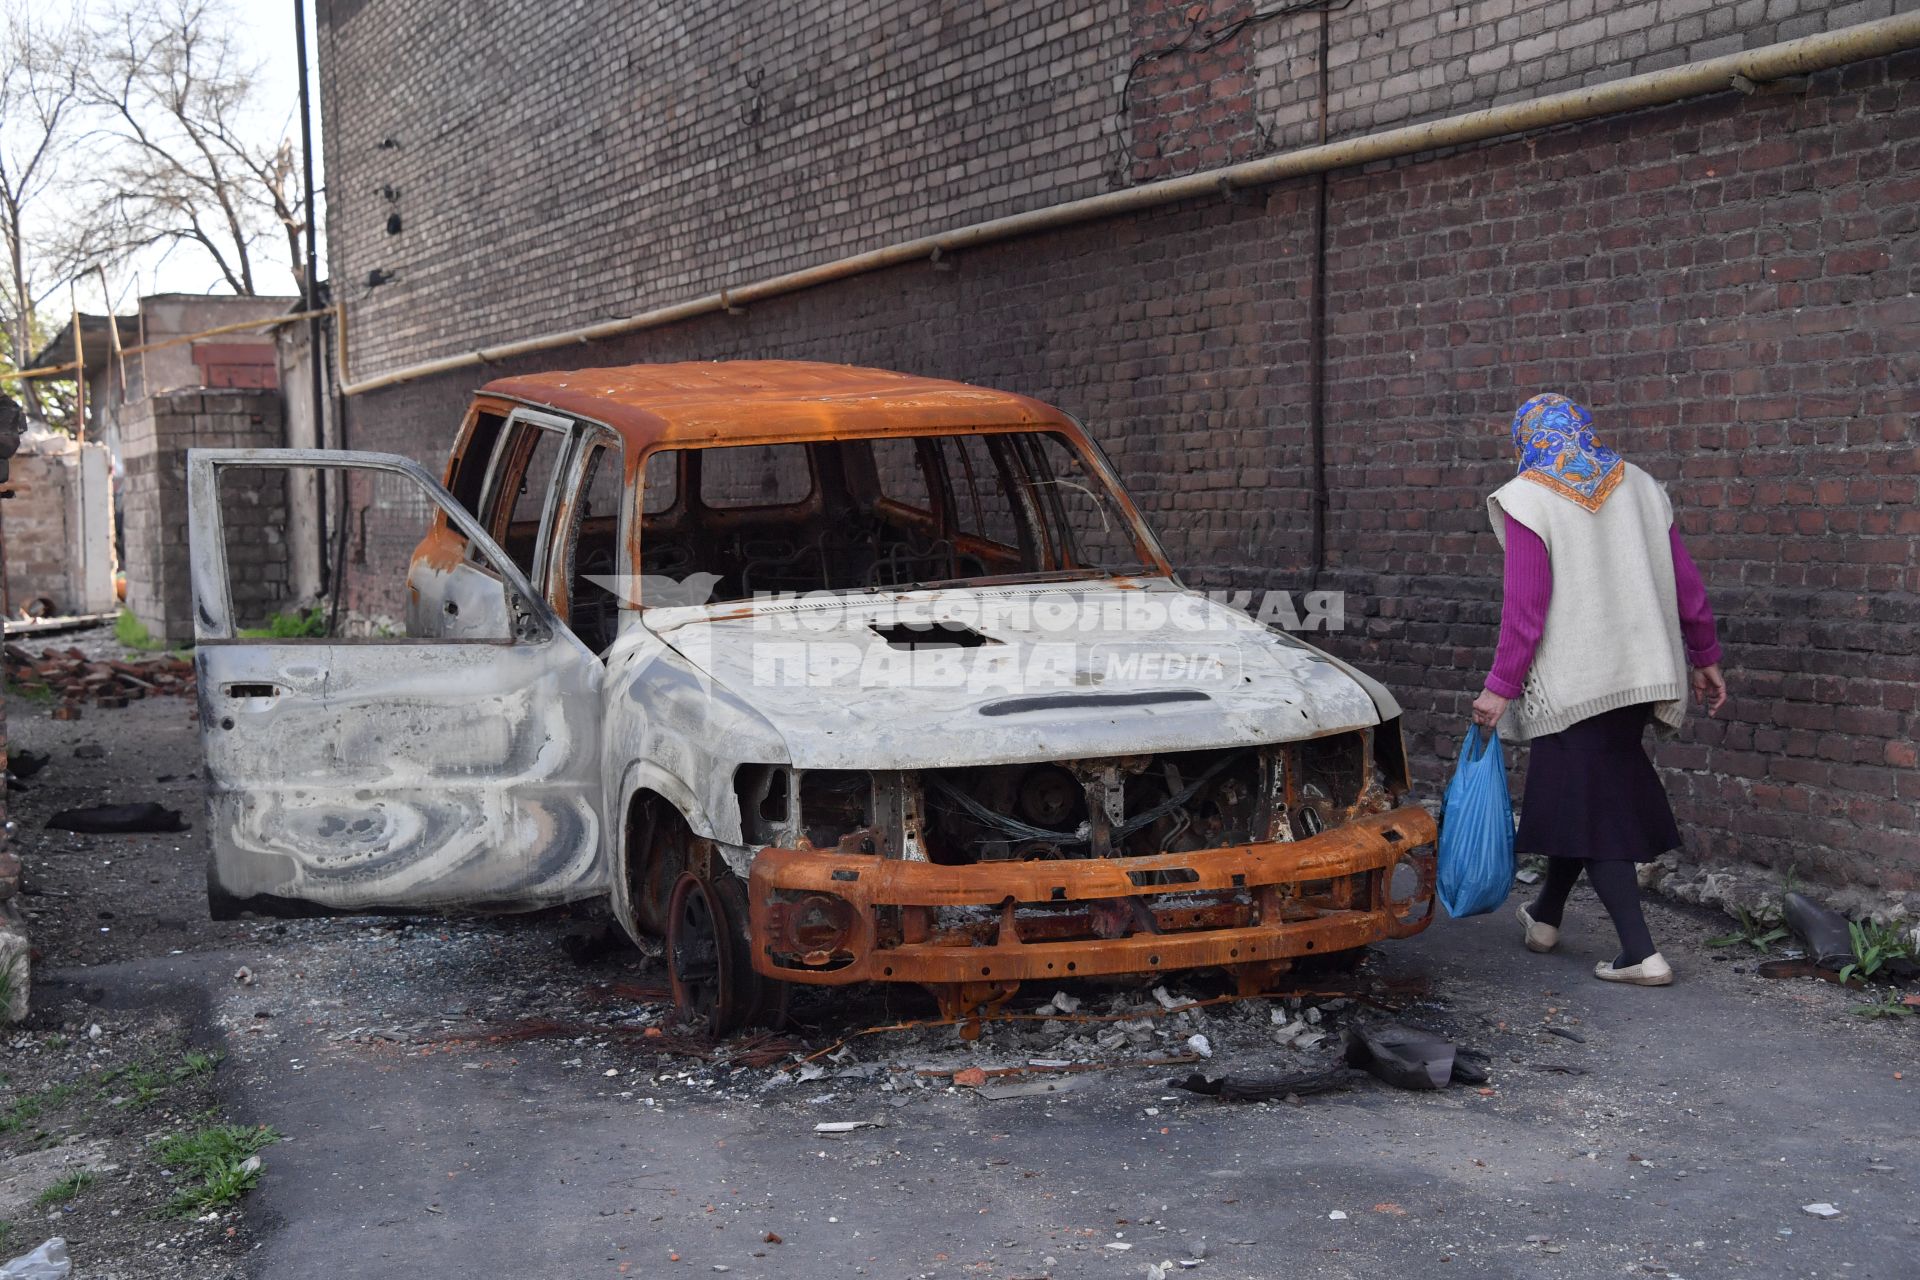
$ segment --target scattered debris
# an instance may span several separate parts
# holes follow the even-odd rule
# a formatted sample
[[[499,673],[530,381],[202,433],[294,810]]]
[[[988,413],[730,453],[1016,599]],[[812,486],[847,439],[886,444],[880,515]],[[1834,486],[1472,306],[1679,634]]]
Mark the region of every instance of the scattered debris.
[[[1188,1037],[1185,1043],[1188,1049],[1202,1058],[1210,1058],[1212,1054],[1211,1044],[1207,1036],[1198,1032]]]
[[[90,700],[97,706],[125,706],[125,700],[164,695],[193,696],[196,688],[192,663],[168,654],[137,662],[112,659],[94,660],[75,647],[64,650],[43,649],[37,659],[20,644],[8,643],[4,647],[4,664],[8,678],[22,688],[45,688],[62,699],[62,705],[76,709]]]
[[[27,780],[32,778],[42,770],[51,760],[50,754],[23,748],[16,748],[9,751],[7,759],[7,771],[17,780]]]
[[[1303,1017],[1291,1017],[1283,1010],[1277,1009],[1272,1012],[1272,1021],[1278,1026],[1273,1036],[1277,1043],[1303,1051],[1315,1048],[1327,1038],[1329,1033],[1313,1024]]]
[[[1831,1203],[1825,1202],[1817,1202],[1803,1205],[1801,1210],[1811,1216],[1824,1219],[1829,1219],[1841,1216],[1841,1210]]]
[[[814,1125],[813,1132],[820,1134],[844,1134],[864,1128],[885,1128],[885,1121],[877,1119],[862,1119],[860,1120],[819,1122]]]
[[[1336,1221],[1343,1221],[1348,1220],[1348,1214],[1344,1211],[1338,1209],[1329,1212],[1328,1216],[1329,1220]]]
[[[986,1083],[987,1075],[984,1069],[977,1067],[970,1067],[954,1073],[952,1079],[955,1086],[977,1088]]]
[[[1321,1071],[1272,1077],[1243,1075],[1228,1075],[1212,1078],[1197,1072],[1182,1078],[1168,1080],[1169,1087],[1232,1101],[1261,1101],[1298,1098],[1352,1087],[1356,1072],[1344,1065]]]
[[[1585,1037],[1579,1033],[1569,1028],[1558,1026],[1548,1026],[1543,1029],[1549,1034],[1577,1043],[1585,1044]]]
[[[44,825],[47,830],[62,830],[85,834],[126,834],[183,832],[190,829],[179,812],[154,802],[138,802],[127,804],[94,806],[62,810],[49,817]]]
[[[976,1090],[978,1096],[990,1100],[1003,1100],[1024,1097],[1066,1093],[1082,1086],[1085,1080],[1078,1078],[1038,1079],[987,1083]]]
[[[0,1280],[65,1280],[71,1274],[71,1263],[68,1255],[66,1239],[57,1236],[49,1239],[30,1253],[16,1257],[0,1267]]]
[[[1456,1051],[1452,1042],[1432,1033],[1392,1022],[1368,1027],[1356,1027],[1348,1029],[1344,1053],[1347,1064],[1365,1070],[1384,1082],[1402,1088],[1418,1090],[1441,1089],[1452,1080]]]
[[[1481,1051],[1456,1047],[1451,1079],[1455,1083],[1477,1086],[1488,1084],[1490,1077],[1491,1055]]]
[[[1760,962],[1755,971],[1759,977],[1780,980],[1803,977],[1813,978],[1858,990],[1866,986],[1860,978],[1851,976],[1843,978],[1840,969],[1804,958],[1778,958]],[[1849,951],[1848,962],[1852,959]]]
[[[1847,918],[1840,913],[1797,892],[1789,892],[1784,897],[1786,923],[1795,935],[1805,942],[1808,956],[1824,968],[1838,969],[1854,960],[1852,937]]]

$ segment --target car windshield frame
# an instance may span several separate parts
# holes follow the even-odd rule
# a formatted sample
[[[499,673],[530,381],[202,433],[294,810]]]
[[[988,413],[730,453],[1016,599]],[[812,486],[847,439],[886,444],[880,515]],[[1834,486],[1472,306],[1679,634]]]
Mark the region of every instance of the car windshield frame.
[[[1096,511],[1117,522],[1120,541],[1132,548],[1126,565],[1080,563],[1049,568],[903,579],[887,582],[808,587],[799,591],[754,589],[741,594],[721,594],[697,603],[702,607],[743,607],[764,599],[790,598],[796,594],[823,597],[1035,583],[1099,580],[1178,580],[1166,554],[1100,447],[1074,421],[1072,429],[1056,423],[994,423],[894,432],[880,431],[768,441],[753,439],[732,442],[723,437],[698,443],[662,441],[638,458],[636,474],[643,474],[655,455],[709,455],[718,450],[776,443],[805,447],[898,441],[918,447],[921,442],[971,437],[1027,437],[1035,440],[1034,451],[1044,449],[1048,438],[1079,471],[1065,482],[1088,493]],[[1064,529],[1075,559],[1084,555],[1085,527],[1074,524],[1058,502],[1042,504],[1036,490],[1062,476],[1044,477],[1029,467],[1014,480],[1023,492],[1006,495],[1033,525],[1043,544],[1017,548],[1055,558],[1064,550],[1053,545]],[[648,601],[650,572],[645,567],[648,534],[644,512],[636,512],[636,589],[629,595],[629,606],[644,611],[684,607],[693,603],[680,590],[667,591],[668,598]],[[678,467],[676,512],[690,505],[704,510],[708,507]],[[812,474],[806,501],[764,508],[769,511],[793,510],[828,497],[817,476]],[[749,507],[712,507],[732,519]],[[817,467],[817,455],[809,453],[809,467]],[[1102,534],[1113,535],[1113,527],[1103,525]],[[995,492],[1007,493],[1003,482]]]

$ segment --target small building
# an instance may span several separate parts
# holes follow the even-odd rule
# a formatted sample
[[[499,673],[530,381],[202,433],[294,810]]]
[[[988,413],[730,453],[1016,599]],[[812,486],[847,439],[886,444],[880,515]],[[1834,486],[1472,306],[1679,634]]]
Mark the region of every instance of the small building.
[[[9,608],[36,617],[99,614],[113,610],[116,604],[111,457],[106,445],[81,442],[35,423],[22,440],[0,494],[5,500],[4,568],[9,588]]]
[[[105,445],[112,457],[117,556],[126,576],[126,606],[156,638],[179,644],[193,638],[186,515],[186,450],[195,447],[279,447],[287,443],[273,322],[297,309],[297,298],[165,294],[142,297],[133,315],[79,317],[77,349],[74,323],[64,326],[33,361],[42,368],[84,358],[85,439]],[[33,599],[31,583],[9,579],[15,601]],[[99,537],[93,526],[75,526],[72,537]],[[290,595],[307,585],[288,582],[282,589]]]

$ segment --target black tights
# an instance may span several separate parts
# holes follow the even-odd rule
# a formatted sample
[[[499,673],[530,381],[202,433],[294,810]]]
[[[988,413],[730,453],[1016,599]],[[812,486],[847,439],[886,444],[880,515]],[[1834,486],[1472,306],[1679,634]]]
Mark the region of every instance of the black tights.
[[[1627,860],[1548,857],[1547,872],[1539,895],[1527,910],[1537,923],[1559,928],[1569,894],[1583,871],[1612,920],[1623,949],[1613,962],[1617,968],[1638,964],[1656,951],[1642,911],[1635,865]]]

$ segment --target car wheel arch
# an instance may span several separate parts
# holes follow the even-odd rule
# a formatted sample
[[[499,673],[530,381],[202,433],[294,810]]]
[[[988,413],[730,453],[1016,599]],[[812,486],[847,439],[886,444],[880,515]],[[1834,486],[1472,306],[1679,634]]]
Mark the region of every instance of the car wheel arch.
[[[637,898],[636,888],[644,884],[655,843],[652,833],[662,818],[680,823],[690,835],[712,837],[713,826],[693,790],[674,775],[649,764],[637,763],[631,767],[622,785],[617,824],[611,825],[614,841],[610,883],[610,905],[623,928],[636,940],[660,936],[654,914]]]

